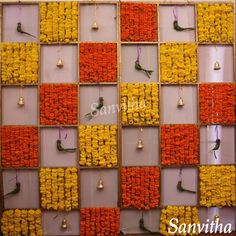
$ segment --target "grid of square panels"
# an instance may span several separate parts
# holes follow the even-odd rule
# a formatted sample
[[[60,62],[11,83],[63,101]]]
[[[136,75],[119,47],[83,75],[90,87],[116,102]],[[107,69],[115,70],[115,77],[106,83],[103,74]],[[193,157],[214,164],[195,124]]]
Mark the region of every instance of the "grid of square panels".
[[[231,35],[223,36],[219,42],[217,38],[205,38],[202,29],[202,18],[207,11],[207,6],[203,4],[174,5],[158,3],[105,3],[90,4],[71,2],[73,3],[31,4],[3,4],[2,48],[5,59],[1,69],[2,129],[9,128],[8,132],[18,132],[21,139],[27,140],[22,131],[16,131],[21,127],[27,129],[31,127],[38,132],[38,165],[32,160],[32,166],[23,165],[15,171],[15,166],[4,165],[4,141],[1,142],[1,148],[4,194],[14,187],[14,182],[7,186],[8,179],[15,176],[28,186],[17,195],[4,200],[5,208],[42,208],[44,235],[54,233],[63,234],[58,227],[53,228],[47,224],[48,219],[58,225],[65,219],[72,222],[72,234],[79,234],[79,220],[79,208],[120,208],[121,231],[132,233],[141,232],[138,227],[125,229],[125,217],[138,217],[136,210],[140,206],[127,210],[123,203],[125,194],[127,203],[127,193],[123,185],[123,178],[132,178],[132,173],[141,172],[141,177],[128,181],[138,181],[130,191],[130,198],[138,192],[137,186],[142,187],[142,173],[146,173],[146,179],[152,173],[149,169],[160,169],[161,178],[157,177],[160,194],[156,194],[153,200],[158,202],[153,209],[145,213],[144,217],[156,230],[158,225],[149,218],[154,215],[159,219],[161,208],[170,205],[188,205],[200,207],[199,196],[199,166],[204,165],[234,165],[235,117],[232,111],[235,99],[234,70],[234,43],[231,39]],[[46,168],[57,169],[59,173],[52,181],[60,182],[60,173],[65,173],[74,167],[78,169],[78,211],[60,213],[60,219],[54,221],[52,208],[47,211],[42,207],[41,189],[38,185],[41,171]],[[195,190],[197,194],[182,193],[176,188],[179,175],[186,187]],[[69,26],[61,24],[60,11],[65,11],[65,17],[72,16]],[[175,19],[183,27],[197,29],[188,31],[172,28]],[[35,37],[15,31],[18,22],[22,23],[22,29]],[[35,200],[27,199],[27,192],[35,189]],[[13,138],[7,141],[13,146],[20,145],[13,134]],[[58,10],[56,17],[47,18],[45,12],[54,13]],[[37,184],[32,186],[27,183],[28,178],[34,178]],[[230,20],[231,5],[227,5],[226,15]],[[152,195],[152,183],[149,182],[148,195]],[[217,150],[213,150],[218,140],[222,141]],[[29,54],[28,50],[33,51],[30,60],[25,59]],[[52,21],[59,25],[50,30]],[[218,208],[208,208],[214,212],[219,212]],[[12,60],[6,60],[10,54],[14,55]],[[167,157],[168,149],[175,151]],[[13,14],[18,15],[17,19],[9,16]],[[181,161],[181,152],[186,159]],[[129,176],[122,174],[126,169]],[[212,103],[218,99],[218,106]],[[29,143],[27,150],[32,151]],[[145,27],[139,27],[141,21]],[[225,96],[219,96],[224,90]],[[226,112],[222,106],[229,108]],[[171,129],[166,134],[166,128]],[[138,221],[132,223],[137,226]]]

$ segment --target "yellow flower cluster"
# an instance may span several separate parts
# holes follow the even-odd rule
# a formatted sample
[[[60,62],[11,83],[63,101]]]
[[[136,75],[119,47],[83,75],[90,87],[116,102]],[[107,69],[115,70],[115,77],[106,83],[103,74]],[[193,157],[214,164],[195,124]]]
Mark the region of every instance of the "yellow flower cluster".
[[[197,5],[197,20],[198,34],[198,38],[199,42],[212,42],[216,43],[221,42],[231,43],[233,42],[234,32],[234,16],[233,11],[234,13],[234,8],[232,3],[224,3],[220,4],[218,3],[214,4],[202,3]]]
[[[40,41],[48,43],[55,42],[64,42],[68,43],[73,41],[77,41],[78,37],[78,2],[53,2],[51,3],[40,3]]]
[[[80,158],[79,162],[81,166],[95,166],[108,167],[112,167],[117,165],[117,125],[80,125],[79,128],[79,138]]]
[[[232,165],[233,166],[201,166],[200,169],[200,205],[209,207],[216,206],[220,207],[223,206],[236,206],[236,175],[235,170],[236,172],[236,167]]]
[[[1,220],[1,230],[4,236],[19,236],[26,235],[35,236],[39,236],[43,235],[41,224],[41,213],[40,209],[32,210],[34,209],[25,210],[27,209],[10,209],[12,210],[8,210],[4,211]]]
[[[194,43],[163,43],[160,47],[160,72],[161,82],[168,83],[193,83],[197,82],[197,69],[198,71],[197,62],[197,45]]]
[[[62,168],[44,168],[40,169],[40,182],[41,204],[42,208],[49,210],[52,209],[52,210],[69,211],[78,208],[78,178],[77,169],[73,167],[64,169]]]
[[[121,101],[122,123],[124,125],[156,125],[159,123],[158,102],[159,104],[158,89],[158,85],[155,83],[121,83]]]
[[[39,51],[37,43],[1,43],[0,50],[1,48],[1,61],[2,67],[1,71],[2,75],[2,84],[16,84],[20,83],[31,84],[37,83],[38,79],[38,73]]]
[[[172,233],[175,229],[170,226],[170,220],[174,218],[178,219],[178,223],[175,221],[171,223],[175,224],[178,228],[182,223],[186,224],[186,230],[187,232],[188,225],[191,224],[200,224],[199,216],[199,212],[197,208],[196,207],[184,206],[166,206],[168,207],[162,209],[161,211],[160,224],[160,233],[164,235],[194,235],[198,234],[197,230],[197,226],[196,228],[196,232],[190,231],[190,233],[183,233],[185,232],[180,233],[176,232],[175,234],[168,233],[168,227]]]

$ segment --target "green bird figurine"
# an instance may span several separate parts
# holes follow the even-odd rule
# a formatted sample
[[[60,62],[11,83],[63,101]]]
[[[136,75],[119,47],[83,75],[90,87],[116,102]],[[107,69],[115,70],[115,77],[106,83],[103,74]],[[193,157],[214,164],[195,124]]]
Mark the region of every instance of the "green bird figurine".
[[[185,28],[181,27],[178,25],[178,21],[176,20],[174,20],[173,25],[174,29],[177,31],[188,31],[195,30],[195,28]]]
[[[212,151],[218,150],[220,147],[220,141],[221,143],[220,139],[216,139],[214,149],[213,147]]]
[[[147,70],[143,68],[140,64],[138,58],[135,62],[135,69],[138,71],[144,71],[148,77],[149,78],[150,78],[152,73],[153,73],[153,70]]]
[[[177,190],[181,192],[186,192],[195,194],[197,192],[189,190],[182,187],[182,181],[178,181],[177,186]]]
[[[96,106],[95,110],[92,111],[86,114],[85,116],[88,117],[89,121],[90,120],[94,117],[92,116],[95,116],[100,109],[104,106],[104,98],[103,97],[99,97],[98,105]]]
[[[13,190],[10,192],[2,196],[3,197],[9,196],[10,195],[14,195],[20,192],[21,188],[21,183],[20,182],[16,182],[16,186],[15,186],[14,190]]]
[[[144,223],[144,219],[142,217],[139,221],[139,228],[144,231],[149,232],[147,233],[158,235],[163,235],[158,232],[155,232],[151,231],[145,227]]]
[[[76,151],[76,148],[64,148],[62,145],[62,143],[60,139],[58,139],[56,143],[57,143],[57,147],[58,151],[64,152],[68,152],[72,153]]]
[[[21,22],[18,22],[17,25],[17,29],[16,27],[17,32],[22,33],[20,34],[25,34],[30,36],[36,38],[35,36],[22,30],[22,26]]]

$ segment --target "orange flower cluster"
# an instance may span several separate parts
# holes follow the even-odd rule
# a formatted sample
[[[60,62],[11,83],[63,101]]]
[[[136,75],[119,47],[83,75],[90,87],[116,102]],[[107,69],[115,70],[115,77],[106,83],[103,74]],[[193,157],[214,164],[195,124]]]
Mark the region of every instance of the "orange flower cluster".
[[[201,84],[199,93],[200,99],[200,118],[201,122],[208,124],[209,123],[233,124],[235,121],[235,107],[236,103],[235,98],[235,84],[223,83],[219,83],[221,84]]]
[[[161,161],[162,165],[176,165],[195,164],[199,164],[199,129],[197,125],[192,125],[183,124],[179,125],[161,125]]]
[[[120,209],[118,208],[82,208],[80,212],[80,236],[106,236],[104,235],[114,236],[119,235],[120,229]]]
[[[121,6],[121,40],[124,41],[157,41],[157,9],[156,4],[136,3],[122,3]]]
[[[70,84],[45,84],[40,86],[40,123],[43,125],[72,125],[77,124],[77,117],[78,95],[77,86]]]
[[[140,209],[148,210],[152,208],[156,208],[158,206],[160,197],[159,190],[159,186],[160,172],[158,167],[125,167],[121,169],[122,187],[122,203],[124,208],[134,207]]]
[[[79,64],[80,68],[80,82],[115,82],[117,77],[117,45],[114,43],[80,43],[80,60]]]
[[[1,134],[2,140],[1,138],[2,156],[2,166],[6,168],[9,167],[19,168],[20,167],[38,167],[38,129],[35,127],[23,127],[5,126],[1,128]]]

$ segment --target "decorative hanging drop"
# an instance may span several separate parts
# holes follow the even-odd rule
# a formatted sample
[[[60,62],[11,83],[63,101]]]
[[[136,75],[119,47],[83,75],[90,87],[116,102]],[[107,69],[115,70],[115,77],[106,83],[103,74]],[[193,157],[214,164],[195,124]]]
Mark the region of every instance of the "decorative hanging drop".
[[[56,66],[61,69],[64,65],[62,59],[60,57],[57,62]]]
[[[220,219],[219,215],[215,215],[214,218],[214,222],[216,223],[220,223]]]
[[[97,189],[99,190],[103,190],[104,188],[104,182],[101,177],[100,177],[97,184]]]
[[[142,140],[140,138],[137,143],[137,149],[143,149],[144,145]]]
[[[61,228],[64,230],[68,228],[68,224],[66,219],[63,219],[61,224]]]
[[[96,20],[97,16],[97,6],[95,2],[94,9],[94,18],[91,28],[93,29],[91,30],[97,31],[99,29],[98,24]]]
[[[179,88],[179,98],[177,104],[178,108],[182,108],[184,105],[184,101],[182,95],[183,89],[181,85]]]
[[[22,96],[20,96],[18,102],[19,107],[20,106],[24,106],[25,102],[24,104],[24,97]]]
[[[214,70],[220,70],[221,68],[220,64],[217,60],[214,64]]]
[[[136,146],[138,150],[140,150],[144,148],[144,146],[143,139],[141,137],[143,130],[144,129],[140,128],[139,133],[139,138],[137,142],[137,146]]]
[[[18,106],[23,107],[25,104],[25,100],[23,96],[23,89],[21,86],[20,92],[20,96],[18,100],[18,104],[17,102]]]

